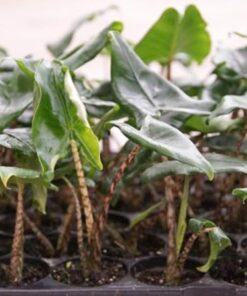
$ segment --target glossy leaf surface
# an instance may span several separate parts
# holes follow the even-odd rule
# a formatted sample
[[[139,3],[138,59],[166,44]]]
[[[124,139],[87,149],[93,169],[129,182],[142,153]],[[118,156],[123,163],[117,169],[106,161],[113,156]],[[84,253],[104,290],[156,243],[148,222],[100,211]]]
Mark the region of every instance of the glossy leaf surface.
[[[142,128],[138,130],[129,125],[125,123],[114,123],[125,135],[134,142],[139,144],[147,148],[154,150],[162,155],[167,156],[185,163],[199,168],[203,171],[208,175],[209,179],[212,179],[214,174],[213,169],[209,163],[200,153],[191,141],[185,135],[175,128],[165,123],[151,117],[147,117],[144,122]]]
[[[112,52],[111,79],[112,83],[112,88],[120,104],[133,115],[138,123],[142,122],[142,121],[146,115],[154,116],[158,116],[162,113],[170,111],[194,114],[208,114],[213,105],[212,101],[202,101],[191,98],[176,86],[149,69],[135,53],[131,47],[123,40],[119,34],[111,32],[110,37]]]
[[[32,130],[33,142],[35,146],[44,171],[53,171],[56,163],[58,159],[67,153],[68,145],[71,138],[74,138],[79,144],[88,160],[96,167],[101,168],[101,164],[99,156],[99,144],[88,123],[85,108],[75,88],[68,70],[62,68],[61,64],[55,63],[42,62],[36,69],[35,78],[36,83],[35,102],[35,109]]]

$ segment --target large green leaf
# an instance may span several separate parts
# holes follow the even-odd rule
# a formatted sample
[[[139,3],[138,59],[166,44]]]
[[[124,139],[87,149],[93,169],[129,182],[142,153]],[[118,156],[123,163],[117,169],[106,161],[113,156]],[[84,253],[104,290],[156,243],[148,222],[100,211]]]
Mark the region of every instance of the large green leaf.
[[[231,112],[236,109],[242,109],[247,110],[247,94],[246,94],[242,96],[236,96],[232,95],[224,96],[220,102],[217,106],[215,110],[214,109],[210,116],[213,117],[219,116],[220,115],[227,114]]]
[[[102,168],[100,157],[99,144],[88,123],[85,108],[74,86],[69,72],[67,68],[63,68],[61,64],[57,62],[50,63],[43,61],[37,67],[35,75],[36,86],[34,115],[32,129],[33,142],[36,148],[37,153],[40,159],[43,170],[43,172],[49,171],[53,171],[56,163],[58,159],[66,154],[69,142],[73,138],[79,143],[85,156],[90,162],[94,166],[98,168]]]
[[[199,167],[192,166],[178,161],[165,161],[163,162],[154,164],[150,167],[145,170],[142,175],[142,181],[147,182],[151,182],[162,178],[168,175],[191,175],[201,173],[204,171]],[[237,158],[230,157],[225,155],[213,153],[208,153],[203,155],[211,165],[215,173],[215,174],[224,173],[236,172],[241,173],[247,173],[247,162]]]
[[[95,11],[95,12],[85,15],[79,19],[74,23],[69,31],[60,39],[56,42],[48,45],[47,47],[52,54],[56,57],[57,57],[63,54],[66,49],[70,44],[74,36],[74,35],[79,28],[85,24],[90,22],[94,20],[108,11],[108,10],[116,8],[116,7],[112,5],[104,9]]]
[[[125,123],[114,123],[126,136],[134,142],[151,149],[161,154],[172,158],[178,160],[191,166],[198,167],[208,175],[209,179],[212,179],[214,174],[213,169],[209,163],[201,154],[197,149],[193,143],[185,135],[175,128],[163,122],[148,116],[147,116],[144,121],[142,128],[139,130]]]
[[[157,116],[164,112],[172,111],[193,114],[208,114],[213,105],[212,101],[204,101],[193,99],[188,96],[176,86],[149,69],[135,53],[131,47],[123,40],[119,34],[111,31],[110,36],[112,51],[111,79],[113,90],[120,104],[126,108],[131,114],[135,116],[136,121],[140,124],[146,115]]]
[[[239,198],[244,202],[247,200],[247,188],[235,188],[232,193],[233,193],[233,195]]]
[[[193,4],[187,7],[183,16],[178,13],[178,11],[172,8],[167,9],[155,23],[137,45],[135,49],[137,53],[144,61],[148,63],[153,61],[168,62],[173,60],[177,54],[186,54],[190,59],[201,63],[205,57],[209,54],[211,46],[210,36],[206,29],[206,23],[198,10]]]
[[[209,257],[207,261],[204,265],[197,268],[200,272],[206,272],[210,269],[217,259],[220,253],[226,248],[230,246],[231,246],[231,241],[223,231],[212,222],[208,220],[191,218],[189,222],[189,229],[193,232],[198,233],[202,230],[207,228],[208,230],[207,232],[209,236],[210,244],[210,252]]]
[[[101,31],[95,38],[67,54],[63,59],[63,61],[71,70],[75,70],[81,66],[95,57],[106,45],[108,41],[108,35],[109,31],[117,31],[121,32],[123,27],[122,23],[120,22],[113,22],[108,26]]]
[[[0,167],[0,177],[2,182],[5,187],[7,187],[9,181],[10,182],[15,182],[19,180],[29,183],[36,179],[36,180],[40,178],[40,174],[38,171],[27,169],[15,167],[1,166]]]

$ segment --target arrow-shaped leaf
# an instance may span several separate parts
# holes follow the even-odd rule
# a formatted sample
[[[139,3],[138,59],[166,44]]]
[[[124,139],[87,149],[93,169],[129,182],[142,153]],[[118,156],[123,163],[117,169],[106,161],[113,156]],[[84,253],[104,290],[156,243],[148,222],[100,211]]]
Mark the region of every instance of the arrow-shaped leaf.
[[[172,61],[177,54],[185,54],[192,60],[196,60],[199,64],[209,54],[211,45],[210,36],[206,29],[206,23],[198,10],[193,4],[187,7],[183,16],[179,14],[177,10],[170,8],[164,11],[164,12],[158,20],[150,29],[138,44],[137,44],[135,49],[138,55],[147,63],[154,61],[167,62]]]
[[[191,98],[176,86],[149,69],[135,53],[131,47],[123,40],[119,34],[115,32],[111,32],[110,37],[112,52],[111,80],[113,90],[120,104],[126,108],[135,118],[138,123],[142,122],[146,115],[155,116],[159,116],[160,113],[169,111],[193,114],[209,114],[209,111],[212,107],[213,103],[209,101],[202,101]]]
[[[209,179],[212,179],[214,174],[213,169],[209,163],[201,154],[197,149],[193,143],[185,135],[175,128],[163,122],[148,116],[145,119],[142,128],[138,130],[131,126],[125,123],[114,123],[124,134],[126,136],[134,142],[139,144],[145,147],[153,150],[161,154],[172,158],[200,169],[208,175]]]

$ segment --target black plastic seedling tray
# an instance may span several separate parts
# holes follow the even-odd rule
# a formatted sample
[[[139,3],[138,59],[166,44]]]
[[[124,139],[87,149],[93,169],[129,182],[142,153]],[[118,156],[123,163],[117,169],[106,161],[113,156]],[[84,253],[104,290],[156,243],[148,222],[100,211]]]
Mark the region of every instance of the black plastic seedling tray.
[[[247,296],[247,286],[242,286],[234,285],[222,280],[221,281],[213,279],[209,274],[204,275],[198,280],[184,286],[172,287],[152,285],[142,283],[135,279],[133,275],[134,273],[143,267],[152,266],[163,266],[165,261],[164,254],[161,256],[147,256],[128,259],[108,258],[112,260],[122,261],[126,267],[126,275],[121,279],[110,284],[97,287],[83,287],[69,286],[55,281],[50,274],[43,279],[33,284],[27,288],[0,288],[0,296],[29,295],[77,296],[141,296],[156,296],[160,295],[165,296]],[[230,234],[234,240],[236,249],[242,256],[246,257],[246,251],[241,248],[241,243],[244,237],[245,240],[247,236]],[[41,258],[42,261],[47,264],[50,269],[64,262],[64,261],[73,259],[73,257],[65,257],[57,259],[51,259]],[[116,210],[111,213],[127,221],[127,224],[132,215],[120,213],[120,215]],[[190,261],[198,266],[198,263],[201,259],[191,257]],[[7,257],[6,256],[2,256],[0,260]],[[5,233],[7,237],[9,236]],[[25,256],[30,258],[30,256]]]
[[[126,276],[120,280],[111,284],[98,287],[93,287],[87,288],[68,286],[56,281],[49,275],[45,278],[35,283],[28,288],[0,288],[0,295],[6,296],[23,295],[36,295],[73,296],[117,296],[142,296],[149,295],[156,296],[160,295],[165,296],[247,296],[247,287],[244,287],[230,284],[224,281],[218,281],[213,279],[207,274],[197,281],[184,286],[174,287],[159,286],[144,284],[138,281],[132,276],[133,270],[137,264],[142,264],[143,261],[152,260],[160,261],[165,259],[162,257],[146,257],[133,260],[121,260],[126,264],[127,272]],[[51,268],[62,262],[62,260],[44,259],[44,260]]]

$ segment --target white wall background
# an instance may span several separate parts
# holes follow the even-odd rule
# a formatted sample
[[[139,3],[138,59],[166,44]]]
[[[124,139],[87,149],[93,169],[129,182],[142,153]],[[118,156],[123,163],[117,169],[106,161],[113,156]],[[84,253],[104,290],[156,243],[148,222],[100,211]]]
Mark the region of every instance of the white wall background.
[[[81,41],[92,35],[100,29],[111,20],[115,19],[124,21],[125,25],[124,35],[134,41],[138,41],[150,26],[160,15],[165,8],[172,6],[182,11],[189,4],[193,3],[198,6],[209,25],[209,30],[212,35],[214,46],[219,42],[225,41],[228,33],[234,31],[238,31],[243,33],[247,33],[247,0],[0,0],[0,45],[4,46],[9,49],[11,55],[20,57],[32,52],[38,57],[49,57],[44,45],[55,40],[61,36],[77,18],[85,14],[93,11],[97,9],[106,7],[111,4],[115,4],[119,7],[119,11],[109,13],[104,17],[93,24],[85,27],[77,34],[76,39]],[[240,41],[235,40],[231,43],[235,45]]]

